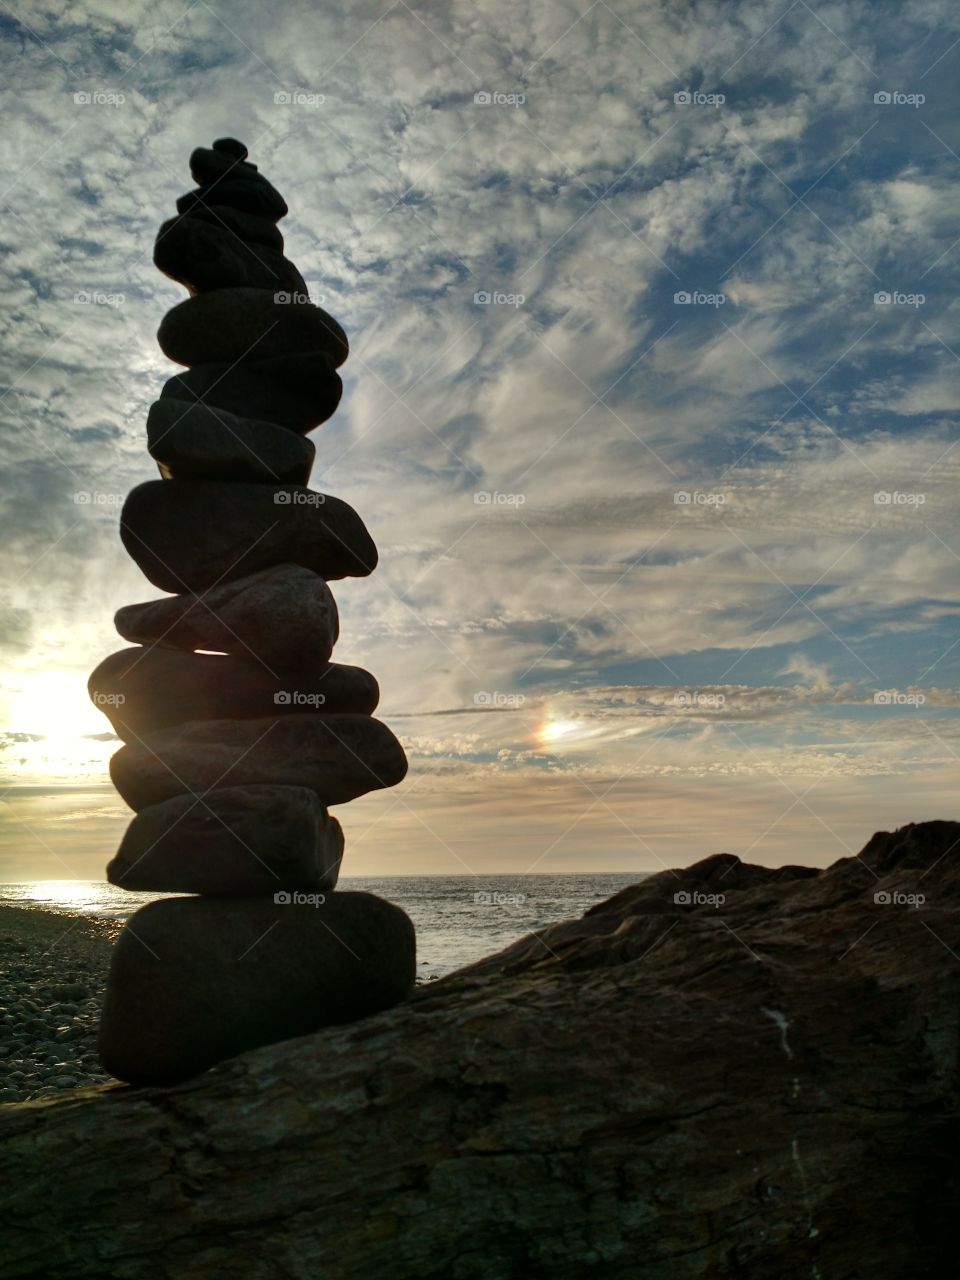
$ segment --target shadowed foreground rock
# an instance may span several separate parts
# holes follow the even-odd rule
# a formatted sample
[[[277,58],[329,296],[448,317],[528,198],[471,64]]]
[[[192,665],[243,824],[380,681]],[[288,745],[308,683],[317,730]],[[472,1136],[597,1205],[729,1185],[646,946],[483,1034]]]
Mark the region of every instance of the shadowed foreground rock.
[[[406,1004],[362,1022],[257,1050],[172,1089],[92,1088],[64,1098],[0,1109],[0,1175],[7,1190],[4,1275],[208,1280],[238,1273],[256,1280],[465,1280],[614,1278],[618,1280],[919,1280],[952,1275],[956,1248],[957,1055],[960,1031],[960,824],[937,821],[874,837],[861,854],[818,874],[797,867],[768,871],[720,854],[682,872],[659,874],[561,925],[417,992]]]
[[[240,1051],[353,1020],[399,1003],[415,989],[415,930],[403,910],[368,893],[301,894],[288,892],[273,899],[262,896],[168,898],[150,903],[130,916],[116,943],[100,1029],[100,1056],[105,1069],[120,1079],[139,1084],[169,1083],[187,1078]]]

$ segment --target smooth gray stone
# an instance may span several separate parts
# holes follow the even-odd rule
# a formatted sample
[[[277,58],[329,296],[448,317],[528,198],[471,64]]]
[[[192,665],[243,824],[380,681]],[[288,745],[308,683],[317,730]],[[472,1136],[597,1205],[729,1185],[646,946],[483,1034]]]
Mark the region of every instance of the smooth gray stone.
[[[324,715],[313,713],[244,720],[201,720],[144,734],[137,743],[124,746],[110,759],[111,778],[124,801],[136,811],[182,793],[202,794],[222,786],[244,786],[252,784],[278,784],[309,787],[328,806],[346,803],[370,791],[391,787],[403,780],[408,764],[401,744],[385,724],[370,716],[350,714]]]
[[[319,905],[274,902],[273,897],[203,897],[166,899],[144,906],[129,919],[114,948],[100,1031],[100,1055],[104,1070],[136,1086],[185,1079],[245,1050],[356,1020],[399,1003],[412,993],[415,983],[415,929],[403,910],[369,893],[333,892]]]
[[[285,355],[237,364],[223,362],[195,366],[169,379],[161,390],[161,397],[188,401],[200,400],[214,407],[222,407],[235,414],[273,422],[299,433],[307,432],[329,419],[338,407],[342,393],[342,383],[328,356],[319,351]]]
[[[348,344],[345,332],[336,320],[321,308],[303,301],[295,302],[289,292],[273,288],[220,288],[188,298],[166,313],[157,332],[158,344],[169,359],[186,366],[225,362],[246,362],[311,351],[320,351],[329,356],[334,367],[341,365],[348,355]]]
[[[102,661],[88,679],[90,699],[107,716],[120,739],[134,742],[154,730],[198,720],[253,719],[318,712],[372,715],[380,693],[374,676],[360,668],[312,661],[296,670],[276,671],[252,653],[248,657],[188,652],[180,649],[158,645],[120,650]]]
[[[189,210],[185,216],[191,220],[202,221],[234,234],[242,241],[261,244],[282,254],[284,247],[284,237],[276,223],[270,219],[247,213],[225,205],[211,204],[204,205],[198,204]]]
[[[122,607],[114,617],[118,633],[127,640],[145,644],[157,642],[187,650],[200,649],[249,657],[254,654],[271,666],[295,668],[327,662],[340,633],[337,605],[324,579],[300,565],[282,564],[218,585],[200,595],[186,594]]]
[[[311,892],[332,890],[337,881],[344,843],[341,826],[326,810],[312,790],[289,786],[253,786],[216,789],[200,799],[185,794],[142,810],[129,825],[117,853],[106,869],[108,882],[133,891],[195,893],[212,895],[261,894],[294,889]]]
[[[121,511],[120,530],[124,546],[152,584],[165,591],[200,591],[278,563],[299,563],[328,580],[369,575],[377,564],[377,549],[359,516],[349,505],[332,496],[313,493],[302,486],[157,479],[132,489]]]
[[[180,216],[162,223],[154,247],[153,260],[159,270],[194,293],[236,287],[249,287],[291,292],[305,299],[308,289],[297,267],[279,252],[260,243],[251,243],[224,226],[192,216]]]
[[[149,410],[147,422],[148,449],[166,479],[200,479],[249,482],[307,484],[315,455],[313,442],[273,423],[238,416],[196,401],[177,401],[169,398],[156,401]]]

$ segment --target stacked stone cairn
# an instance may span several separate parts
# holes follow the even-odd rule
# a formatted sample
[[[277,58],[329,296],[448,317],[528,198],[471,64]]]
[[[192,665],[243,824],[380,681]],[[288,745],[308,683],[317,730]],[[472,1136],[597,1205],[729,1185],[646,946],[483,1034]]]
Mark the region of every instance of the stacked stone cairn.
[[[401,909],[369,893],[335,891],[343,848],[343,830],[328,808],[401,781],[408,767],[403,749],[387,727],[372,716],[380,695],[376,680],[366,670],[330,662],[340,625],[329,581],[369,575],[377,563],[377,550],[359,515],[343,501],[307,488],[316,447],[305,435],[333,415],[342,393],[338,369],[348,354],[347,338],[337,321],[311,302],[277,225],[288,206],[233,138],[193,152],[189,166],[198,188],[177,200],[178,216],[161,226],[154,263],[191,294],[164,317],[157,337],[164,354],[187,370],[169,379],[147,415],[147,445],[163,477],[132,490],[121,513],[123,546],[155,587],[172,595],[118,610],[116,628],[131,646],[109,656],[90,677],[90,693],[125,744],[111,759],[111,779],[135,814],[107,871],[109,882],[130,890],[180,894],[151,902],[130,916],[115,946],[101,1026],[100,1053],[106,1071],[135,1085],[176,1081],[247,1049],[344,1023],[391,1006],[409,995],[416,979],[413,924]]]

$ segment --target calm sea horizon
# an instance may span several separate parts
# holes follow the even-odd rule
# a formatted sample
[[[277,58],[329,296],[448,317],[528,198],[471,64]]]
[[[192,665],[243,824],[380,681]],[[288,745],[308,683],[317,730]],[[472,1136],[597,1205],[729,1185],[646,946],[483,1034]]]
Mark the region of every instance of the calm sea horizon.
[[[566,919],[579,917],[590,906],[647,877],[647,872],[616,872],[608,873],[529,873],[514,875],[411,875],[392,877],[341,876],[335,891],[356,890],[374,893],[402,907],[412,918],[418,934],[418,976],[422,981],[438,977],[497,952],[527,934]],[[110,923],[120,923],[146,902],[171,895],[129,892],[101,881],[71,880],[0,882],[0,905],[41,910],[103,922],[109,932]]]

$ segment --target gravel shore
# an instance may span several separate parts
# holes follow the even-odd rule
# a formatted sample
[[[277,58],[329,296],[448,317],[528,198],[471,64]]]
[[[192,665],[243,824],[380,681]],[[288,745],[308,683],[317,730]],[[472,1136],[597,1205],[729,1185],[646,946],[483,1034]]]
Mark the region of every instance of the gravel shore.
[[[100,1069],[96,1051],[97,1029],[116,924],[32,909],[0,906],[0,1104],[54,1095],[63,1090],[110,1080]]]

